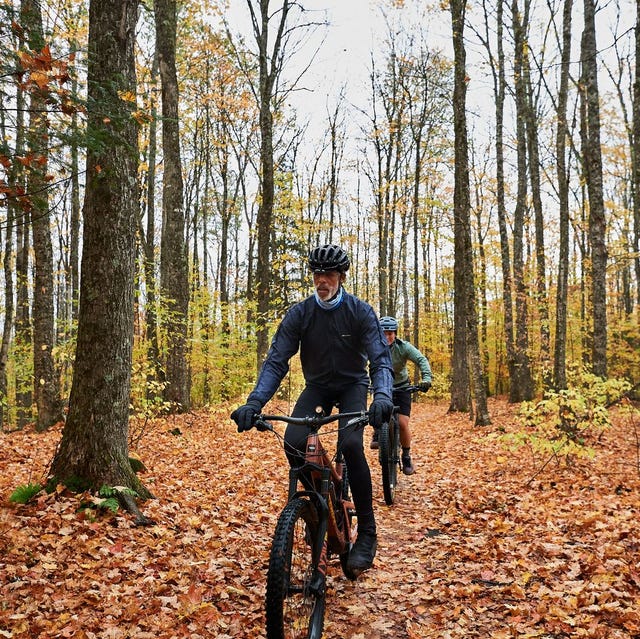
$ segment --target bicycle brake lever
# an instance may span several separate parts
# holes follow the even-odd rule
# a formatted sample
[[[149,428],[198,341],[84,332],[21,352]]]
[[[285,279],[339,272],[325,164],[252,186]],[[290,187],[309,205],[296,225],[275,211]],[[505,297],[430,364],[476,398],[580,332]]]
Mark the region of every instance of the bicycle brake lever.
[[[261,419],[257,419],[254,424],[254,425],[258,431],[263,432],[273,431],[273,425],[270,423],[266,421]]]
[[[364,428],[368,423],[368,412],[364,412],[363,414],[352,418],[346,423],[345,427],[355,426],[354,427],[360,426]]]

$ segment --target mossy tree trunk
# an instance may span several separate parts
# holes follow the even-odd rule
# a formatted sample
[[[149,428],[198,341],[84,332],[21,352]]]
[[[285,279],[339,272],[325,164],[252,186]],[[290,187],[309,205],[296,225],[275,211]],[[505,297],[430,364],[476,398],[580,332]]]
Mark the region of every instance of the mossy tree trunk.
[[[88,142],[78,334],[76,357],[68,418],[50,472],[60,482],[76,481],[96,490],[103,485],[130,487],[144,499],[151,496],[134,473],[128,458],[128,429],[134,313],[135,234],[139,200],[137,176],[138,154],[138,127],[132,115],[136,85],[134,59],[135,28],[137,15],[138,0],[91,0],[89,18],[88,103]]]

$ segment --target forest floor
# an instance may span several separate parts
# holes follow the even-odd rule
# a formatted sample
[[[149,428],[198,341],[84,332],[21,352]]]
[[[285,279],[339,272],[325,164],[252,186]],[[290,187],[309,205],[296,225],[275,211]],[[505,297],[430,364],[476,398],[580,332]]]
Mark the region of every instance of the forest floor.
[[[553,460],[524,448],[508,451],[493,435],[516,429],[514,409],[499,398],[490,402],[493,425],[475,429],[466,415],[447,414],[447,403],[426,402],[414,405],[413,423],[415,475],[401,478],[395,506],[384,506],[379,467],[365,435],[372,471],[380,543],[374,568],[353,582],[343,577],[337,559],[331,562],[324,638],[368,639],[485,638],[640,638],[640,502],[639,427],[627,417],[614,414],[614,426],[590,442],[596,453],[593,459]],[[275,436],[255,431],[238,436],[225,407],[147,423],[136,450],[148,469],[140,476],[157,498],[142,505],[144,513],[156,522],[151,527],[136,527],[132,516],[122,512],[100,515],[80,505],[83,498],[63,492],[40,496],[27,505],[13,505],[8,498],[17,485],[41,481],[60,436],[60,427],[42,435],[30,430],[0,434],[0,638],[142,638],[264,637],[263,595],[270,538],[285,497],[286,471],[283,452]]]

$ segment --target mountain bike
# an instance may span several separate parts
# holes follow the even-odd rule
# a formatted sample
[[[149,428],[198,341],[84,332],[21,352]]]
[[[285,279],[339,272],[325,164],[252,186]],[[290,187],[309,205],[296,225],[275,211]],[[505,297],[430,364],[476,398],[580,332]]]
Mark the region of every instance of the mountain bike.
[[[319,432],[320,426],[342,419],[347,419],[344,430],[362,428],[368,423],[368,414],[363,411],[295,418],[283,415],[258,415],[253,422],[259,430],[275,432],[272,422],[279,421],[311,429],[307,438],[304,465],[289,470],[288,502],[280,514],[273,537],[269,560],[265,602],[267,639],[320,639],[323,632],[326,594],[327,561],[331,555],[338,555],[343,572],[348,579],[355,580],[359,573],[349,570],[347,563],[349,552],[356,538],[355,508],[351,499],[348,472],[340,446],[332,459],[320,443]]]
[[[379,444],[378,453],[379,462],[381,466],[381,470],[384,500],[387,505],[392,505],[395,500],[395,496],[398,480],[398,471],[402,469],[402,461],[400,435],[400,431],[398,419],[398,407],[395,406],[390,420],[382,425],[378,431],[378,440]],[[401,389],[404,391],[415,392],[421,389],[417,386],[408,386]]]

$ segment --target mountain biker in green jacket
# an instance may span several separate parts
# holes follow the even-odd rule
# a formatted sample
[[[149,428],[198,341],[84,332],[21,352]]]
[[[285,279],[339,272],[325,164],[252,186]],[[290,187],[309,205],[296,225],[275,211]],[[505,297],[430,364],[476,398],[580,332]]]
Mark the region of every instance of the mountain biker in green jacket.
[[[402,471],[407,475],[413,474],[415,470],[411,457],[411,432],[409,426],[411,407],[411,392],[402,389],[409,386],[409,376],[406,363],[411,360],[421,371],[422,381],[418,384],[419,390],[426,391],[431,387],[432,373],[428,359],[414,346],[408,342],[397,338],[398,323],[395,317],[385,316],[379,320],[389,345],[394,374],[393,396],[394,402],[400,409],[399,413],[400,439],[402,447]],[[378,448],[376,432],[374,432],[371,448]]]

